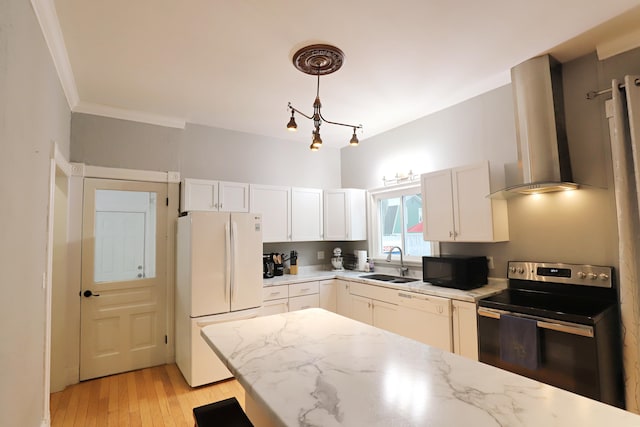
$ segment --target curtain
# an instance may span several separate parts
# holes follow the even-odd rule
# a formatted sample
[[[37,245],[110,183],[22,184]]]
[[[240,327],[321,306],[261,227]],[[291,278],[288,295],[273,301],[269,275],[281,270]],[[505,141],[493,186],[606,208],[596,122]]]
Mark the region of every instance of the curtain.
[[[637,256],[640,251],[640,88],[640,78],[636,76],[625,76],[625,90],[620,90],[620,83],[617,79],[612,81],[612,99],[607,104],[607,114],[609,121],[614,178],[619,247],[619,265],[618,276],[619,282],[625,391],[627,410],[640,414],[640,261]]]

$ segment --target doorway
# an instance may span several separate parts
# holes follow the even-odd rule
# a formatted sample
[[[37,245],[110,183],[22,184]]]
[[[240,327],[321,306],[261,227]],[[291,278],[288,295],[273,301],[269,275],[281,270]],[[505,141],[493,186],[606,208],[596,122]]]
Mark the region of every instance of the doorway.
[[[166,360],[167,333],[167,279],[165,258],[167,241],[167,183],[160,183],[86,178],[84,184],[82,242],[80,357],[80,381],[161,364]]]

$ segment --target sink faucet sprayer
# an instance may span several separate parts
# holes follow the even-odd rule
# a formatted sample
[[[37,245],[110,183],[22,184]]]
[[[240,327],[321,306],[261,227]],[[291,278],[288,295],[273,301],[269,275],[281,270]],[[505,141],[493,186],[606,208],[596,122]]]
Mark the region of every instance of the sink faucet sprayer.
[[[394,249],[398,249],[398,250],[400,254],[400,259],[401,265],[400,270],[401,276],[405,276],[408,272],[408,267],[405,267],[403,261],[403,254],[402,250],[399,246],[395,246],[390,249],[390,250],[388,255],[386,259],[387,263],[391,261],[391,257]]]

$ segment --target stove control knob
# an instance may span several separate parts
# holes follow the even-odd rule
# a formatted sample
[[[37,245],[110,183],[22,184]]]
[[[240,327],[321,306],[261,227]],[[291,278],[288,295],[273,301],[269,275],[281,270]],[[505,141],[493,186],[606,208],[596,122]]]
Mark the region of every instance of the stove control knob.
[[[593,280],[595,280],[598,276],[594,273],[588,273],[588,279]]]
[[[577,273],[578,278],[583,279],[586,277],[586,273],[585,273],[581,271]]]
[[[518,274],[524,274],[525,271],[523,267],[518,267],[517,270]]]
[[[599,276],[600,279],[604,281],[608,280],[609,278],[609,276],[607,274],[603,273],[602,272]]]
[[[514,273],[516,272],[516,268],[514,267],[509,267],[509,272]]]

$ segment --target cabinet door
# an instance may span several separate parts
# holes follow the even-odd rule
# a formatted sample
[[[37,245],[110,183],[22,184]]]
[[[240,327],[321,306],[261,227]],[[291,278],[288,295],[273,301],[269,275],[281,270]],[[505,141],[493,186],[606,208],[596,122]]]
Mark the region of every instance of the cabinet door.
[[[453,342],[455,353],[478,361],[477,316],[475,303],[453,300],[452,303]]]
[[[291,200],[289,187],[254,185],[250,185],[250,206],[251,212],[262,214],[262,228],[263,242],[280,242],[289,241],[291,237],[290,226],[290,219],[291,211],[290,206]]]
[[[265,316],[275,314],[285,313],[288,312],[288,299],[280,299],[268,301],[264,302],[262,306],[259,311],[259,316]]]
[[[320,295],[320,307],[333,312],[337,312],[337,291],[338,285],[337,280],[325,280],[320,282],[320,287],[319,291]]]
[[[373,325],[391,332],[402,334],[400,323],[398,317],[398,305],[388,303],[382,301],[374,300],[372,301],[373,307]]]
[[[291,204],[292,208],[291,219],[291,232],[292,240],[297,241],[315,241],[323,239],[323,192],[321,189],[291,188]]]
[[[417,295],[410,295],[406,293],[402,293],[404,296],[399,306],[398,319],[402,331],[402,335],[441,349],[448,351],[453,351],[452,324],[450,300],[445,298]]]
[[[218,182],[216,181],[193,179],[185,179],[182,181],[181,192],[181,212],[196,211],[218,211]]]
[[[315,308],[319,307],[319,297],[318,293],[313,295],[308,295],[296,297],[289,297],[289,311],[293,311],[305,309],[310,308]]]
[[[234,212],[249,212],[249,185],[245,183],[223,182],[219,182],[218,187],[219,192],[218,197],[218,207],[219,211]]]
[[[452,169],[452,176],[455,231],[455,240],[468,242],[479,241],[493,241],[492,202],[487,196],[490,192],[489,174],[488,163],[484,162],[480,164]]]
[[[373,323],[373,311],[372,300],[368,298],[363,297],[356,295],[350,295],[351,305],[351,318],[358,321],[372,325]]]
[[[337,314],[347,317],[352,317],[352,310],[351,308],[352,304],[351,297],[349,289],[350,285],[350,282],[343,280],[336,280],[337,284],[336,306],[337,310]]]
[[[324,193],[324,213],[325,235],[325,240],[348,240],[348,230],[348,193],[344,190],[326,190]]]
[[[453,210],[453,202],[451,176],[451,170],[445,170],[421,175],[421,188],[423,204],[423,239],[429,241],[453,241],[455,234]]]

